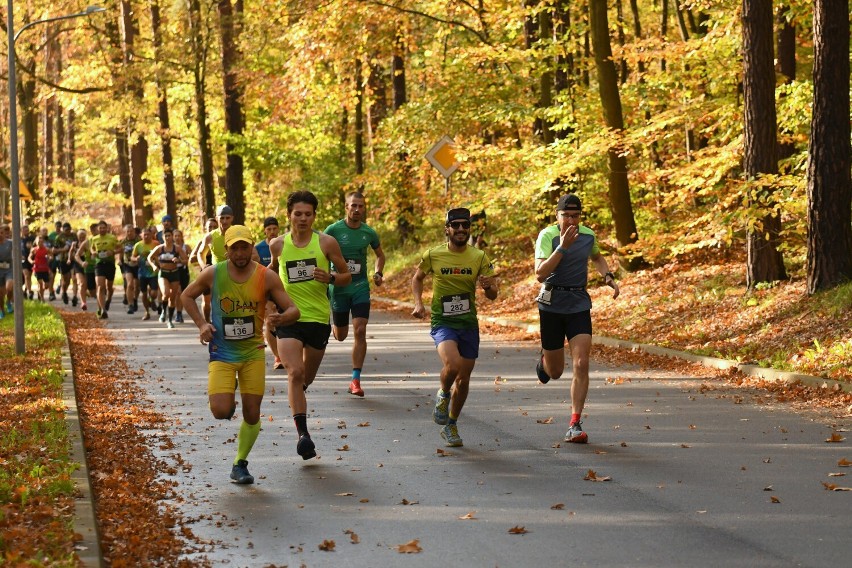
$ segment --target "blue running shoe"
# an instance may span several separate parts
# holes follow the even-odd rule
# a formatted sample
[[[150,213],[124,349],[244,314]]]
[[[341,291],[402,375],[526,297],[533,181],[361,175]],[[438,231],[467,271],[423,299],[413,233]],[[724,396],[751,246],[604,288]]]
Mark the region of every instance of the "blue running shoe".
[[[441,437],[445,440],[447,447],[459,447],[463,446],[463,442],[458,433],[457,424],[446,424],[441,430]]]
[[[254,483],[254,477],[248,472],[246,460],[238,460],[236,464],[233,465],[230,477],[236,484],[250,484]]]
[[[447,425],[449,418],[449,410],[450,396],[444,397],[440,395],[441,390],[436,396],[436,403],[433,412],[433,418],[435,423],[439,425]]]

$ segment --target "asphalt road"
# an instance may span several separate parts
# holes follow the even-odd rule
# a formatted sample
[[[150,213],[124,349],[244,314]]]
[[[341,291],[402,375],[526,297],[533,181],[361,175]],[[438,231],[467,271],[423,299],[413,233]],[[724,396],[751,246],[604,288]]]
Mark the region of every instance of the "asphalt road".
[[[118,302],[108,321],[132,368],[145,368],[143,384],[152,404],[173,421],[168,433],[176,447],[163,451],[152,441],[156,454],[169,461],[178,453],[186,464],[172,477],[191,531],[210,544],[192,558],[205,558],[219,566],[463,566],[467,567],[558,566],[843,566],[852,555],[852,492],[826,491],[823,482],[852,487],[852,470],[837,467],[839,459],[852,459],[849,442],[825,443],[842,424],[795,412],[783,404],[757,404],[740,393],[702,392],[701,380],[638,369],[593,367],[584,425],[592,443],[577,446],[562,442],[569,416],[567,379],[540,386],[533,371],[538,345],[484,340],[459,428],[465,446],[446,449],[430,414],[438,384],[439,361],[425,323],[375,311],[368,329],[369,349],[362,382],[366,398],[348,396],[351,340],[331,343],[316,381],[308,391],[309,425],[320,456],[305,462],[295,452],[296,436],[287,401],[285,373],[268,369],[262,431],[248,461],[257,483],[242,487],[228,482],[239,421],[214,421],[206,404],[206,353],[191,322],[170,330],[156,321],[143,322],[122,313]],[[398,547],[416,541],[420,552],[402,553]],[[585,480],[590,470],[607,481]],[[829,473],[846,471],[848,477],[829,477]]]

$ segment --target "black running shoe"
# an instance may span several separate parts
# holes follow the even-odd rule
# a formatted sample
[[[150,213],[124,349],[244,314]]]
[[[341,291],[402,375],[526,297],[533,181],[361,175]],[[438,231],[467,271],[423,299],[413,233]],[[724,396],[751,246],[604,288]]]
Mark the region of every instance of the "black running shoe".
[[[128,300],[126,296],[124,296],[122,301],[123,305],[128,305]]]
[[[71,300],[71,303],[72,307],[76,307],[78,304],[78,298],[77,296],[73,296]]]
[[[301,456],[303,460],[307,460],[316,456],[315,446],[312,440],[308,434],[304,434],[299,439],[297,446],[297,453]]]
[[[111,303],[111,299],[107,299],[105,303],[104,311],[108,311],[110,308]]]
[[[69,302],[69,298],[67,292],[62,292],[62,299],[63,303],[67,305]]]
[[[254,477],[248,472],[246,460],[238,460],[237,463],[232,466],[232,471],[229,478],[237,484],[250,484],[254,483]]]
[[[552,379],[547,374],[544,369],[543,362],[543,353],[539,360],[539,361],[536,365],[536,373],[539,380],[542,384],[546,384]]]

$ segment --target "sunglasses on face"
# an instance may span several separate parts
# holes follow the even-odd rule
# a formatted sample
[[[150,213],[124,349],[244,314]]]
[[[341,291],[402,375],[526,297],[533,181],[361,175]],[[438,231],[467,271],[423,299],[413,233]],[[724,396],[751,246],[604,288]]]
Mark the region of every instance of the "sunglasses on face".
[[[471,225],[469,221],[454,221],[449,223],[450,226],[454,229],[469,229]]]

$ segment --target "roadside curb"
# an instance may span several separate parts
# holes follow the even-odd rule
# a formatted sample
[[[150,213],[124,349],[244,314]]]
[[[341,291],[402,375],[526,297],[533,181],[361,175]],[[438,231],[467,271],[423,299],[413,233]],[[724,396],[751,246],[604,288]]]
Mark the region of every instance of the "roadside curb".
[[[63,399],[65,407],[66,425],[71,446],[71,461],[81,466],[70,475],[76,491],[74,503],[74,513],[75,551],[82,566],[99,568],[103,566],[99,535],[95,512],[94,498],[89,477],[83,438],[76,398],[72,361],[66,336],[66,341],[62,348],[61,357],[63,376]]]
[[[601,336],[593,336],[593,343],[606,346],[645,352],[650,354],[680,359],[700,364],[707,367],[724,370],[735,369],[746,375],[774,382],[782,382],[790,385],[798,383],[813,388],[852,392],[852,384],[831,379],[773,369],[764,368],[731,360],[693,354],[662,347]],[[538,333],[539,329],[538,325],[510,319],[480,315],[479,319],[507,327],[514,327],[530,333]],[[413,308],[414,303],[374,296],[374,300],[405,308]]]

